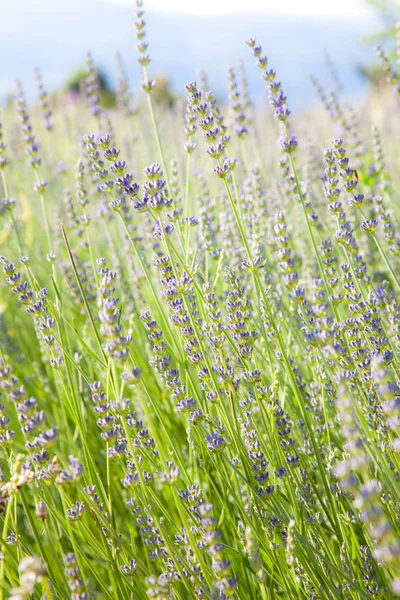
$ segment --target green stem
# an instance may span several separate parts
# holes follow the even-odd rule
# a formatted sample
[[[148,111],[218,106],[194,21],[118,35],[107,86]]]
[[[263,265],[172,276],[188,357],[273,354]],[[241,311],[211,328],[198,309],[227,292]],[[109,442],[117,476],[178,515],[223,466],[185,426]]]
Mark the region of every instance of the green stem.
[[[1,551],[2,555],[0,563],[0,600],[3,600],[4,596],[5,568],[6,560],[7,546],[5,542],[7,536],[9,524],[11,516],[14,499],[14,497],[12,494],[8,502],[3,525],[2,536],[2,542]]]
[[[91,310],[81,283],[79,275],[76,267],[75,262],[68,240],[65,230],[63,225],[61,223],[61,227],[64,240],[69,256],[70,260],[77,282],[86,310],[87,314],[93,330],[103,358],[106,363],[107,359],[103,349],[99,334],[95,325]]]

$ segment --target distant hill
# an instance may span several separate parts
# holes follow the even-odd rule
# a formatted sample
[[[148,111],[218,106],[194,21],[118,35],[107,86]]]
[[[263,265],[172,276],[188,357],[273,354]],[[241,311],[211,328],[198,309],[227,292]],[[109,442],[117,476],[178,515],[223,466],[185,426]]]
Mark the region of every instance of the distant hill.
[[[262,93],[263,83],[244,42],[250,36],[257,37],[285,86],[291,108],[302,108],[313,102],[315,98],[308,78],[311,72],[328,85],[329,77],[324,60],[324,49],[328,49],[347,93],[351,95],[360,93],[365,85],[355,70],[356,65],[374,61],[374,49],[362,42],[362,38],[377,27],[371,18],[356,19],[309,18],[251,15],[247,16],[231,15],[211,18],[154,13],[147,13],[146,17],[152,60],[150,72],[168,74],[176,91],[182,91],[184,83],[195,77],[199,67],[208,71],[210,87],[220,96],[226,94],[226,66],[243,59],[252,95],[255,99]],[[140,71],[136,59],[133,8],[127,4],[114,4],[99,0],[12,0],[1,8],[0,31],[0,99],[4,99],[13,89],[15,79],[21,79],[29,98],[35,94],[34,67],[41,67],[46,87],[51,90],[61,85],[69,74],[82,65],[88,50],[92,52],[96,62],[115,81],[115,52],[120,51],[126,64],[133,88],[137,87],[140,77]]]

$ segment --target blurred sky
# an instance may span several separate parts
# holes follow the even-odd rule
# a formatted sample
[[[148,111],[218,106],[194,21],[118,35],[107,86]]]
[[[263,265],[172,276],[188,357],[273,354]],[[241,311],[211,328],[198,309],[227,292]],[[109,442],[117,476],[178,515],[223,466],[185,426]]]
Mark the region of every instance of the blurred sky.
[[[240,13],[270,14],[311,16],[322,15],[351,16],[361,18],[368,16],[368,8],[364,0],[146,0],[146,8],[150,10],[176,13],[177,12],[192,14],[210,15]],[[136,0],[108,0],[112,2],[123,2],[134,6]]]
[[[379,20],[373,10],[362,0],[144,0],[145,17],[151,57],[150,74],[166,73],[177,93],[184,93],[184,83],[195,78],[200,67],[208,72],[210,88],[221,97],[226,93],[226,67],[244,62],[253,99],[261,98],[265,88],[244,41],[251,36],[255,36],[284,84],[292,108],[305,108],[316,99],[308,76],[313,72],[327,87],[331,84],[324,54],[328,51],[348,95],[353,96],[364,92],[365,83],[357,72],[357,66],[375,61],[374,42],[365,43],[365,37],[380,29]],[[116,51],[121,52],[133,90],[137,90],[141,77],[136,58],[134,20],[135,0],[0,0],[0,102],[14,91],[16,78],[21,80],[28,98],[33,99],[36,94],[34,67],[40,67],[46,88],[51,91],[63,85],[68,75],[84,65],[86,53],[91,50],[96,64],[106,72],[113,84],[116,80]]]

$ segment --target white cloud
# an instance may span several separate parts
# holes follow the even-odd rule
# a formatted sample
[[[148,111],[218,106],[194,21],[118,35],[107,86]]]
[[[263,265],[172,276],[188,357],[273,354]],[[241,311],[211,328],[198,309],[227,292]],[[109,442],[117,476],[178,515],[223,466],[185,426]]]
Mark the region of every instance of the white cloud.
[[[362,17],[368,14],[363,0],[144,0],[144,9],[165,13],[182,13],[204,15],[252,13],[253,14],[270,14],[316,16],[325,16]],[[114,2],[122,2],[135,5],[135,0],[107,0]]]

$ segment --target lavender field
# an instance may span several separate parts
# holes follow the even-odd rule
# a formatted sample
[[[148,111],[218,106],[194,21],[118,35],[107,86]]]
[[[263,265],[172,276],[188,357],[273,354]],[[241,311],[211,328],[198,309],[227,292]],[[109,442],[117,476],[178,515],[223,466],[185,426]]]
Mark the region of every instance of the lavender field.
[[[324,87],[315,76],[303,83],[313,89],[318,106],[293,114],[279,77],[265,55],[268,40],[243,39],[243,55],[250,53],[268,99],[254,104],[242,64],[227,65],[228,101],[220,101],[209,88],[207,72],[195,73],[178,96],[157,97],[159,82],[152,79],[151,50],[142,1],[136,0],[137,56],[142,74],[142,93],[133,95],[122,57],[118,59],[117,105],[107,105],[95,61],[89,53],[79,90],[49,94],[45,74],[37,70],[37,99],[27,102],[23,82],[0,116],[0,519],[0,599],[199,600],[213,599],[262,600],[394,599],[400,597],[400,104],[400,27],[389,51],[375,48],[379,73],[368,97],[351,103],[344,96],[334,59],[329,59],[331,87]]]

